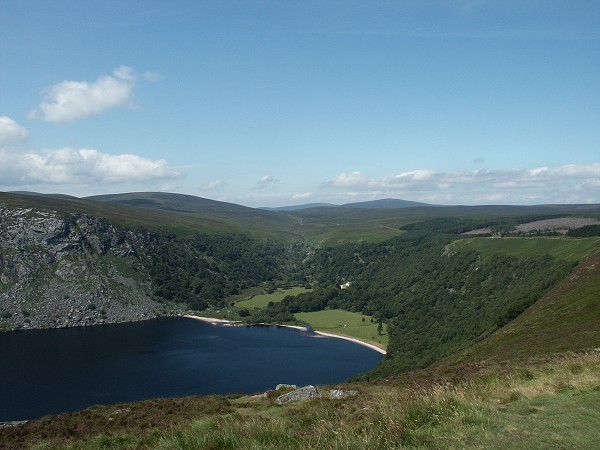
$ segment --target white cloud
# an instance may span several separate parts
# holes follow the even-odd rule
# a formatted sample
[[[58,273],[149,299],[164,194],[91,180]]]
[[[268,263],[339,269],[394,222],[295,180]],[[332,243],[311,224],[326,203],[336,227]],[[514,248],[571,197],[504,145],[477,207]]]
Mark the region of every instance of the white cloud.
[[[369,187],[370,181],[367,177],[363,176],[360,172],[353,172],[348,174],[346,173],[342,173],[326,184],[338,188],[350,188]]]
[[[299,193],[295,193],[291,194],[291,199],[296,200],[306,200],[310,199],[314,197],[314,193],[312,192],[297,192]]]
[[[254,189],[261,189],[277,181],[279,181],[272,176],[273,175],[263,175],[256,183],[256,187],[255,185]]]
[[[259,179],[257,183],[261,185],[265,185],[275,182],[273,181],[278,181],[271,175],[265,175]]]
[[[215,181],[211,181],[204,185],[200,187],[201,190],[208,191],[220,191],[224,190],[227,185],[227,183],[221,180],[213,180]]]
[[[122,80],[133,81],[134,79],[135,74],[134,70],[130,67],[123,65],[113,70],[113,75],[117,78],[121,79]]]
[[[86,185],[98,183],[139,183],[179,178],[180,174],[168,166],[165,160],[153,160],[129,154],[112,155],[100,152],[94,149],[82,149],[65,148],[43,152],[37,152],[15,153],[0,149],[0,183],[4,186],[15,186],[45,184],[81,184]]]
[[[108,109],[119,107],[131,107],[133,103],[133,91],[136,75],[133,69],[127,66],[120,66],[113,71],[112,75],[102,75],[95,82],[79,81],[64,81],[46,89],[44,93],[44,101],[29,113],[29,118],[36,119],[38,118],[51,123],[69,123],[79,119],[95,116]]]
[[[536,202],[555,203],[578,202],[600,202],[600,163],[588,165],[567,165],[555,167],[541,167],[530,169],[513,169],[440,172],[430,169],[422,169],[379,178],[370,178],[358,172],[344,173],[321,185],[325,188],[333,188],[337,190],[349,190],[343,194],[349,198],[361,197],[395,196],[412,200],[448,203],[458,202],[470,204],[479,203],[513,203],[520,204]]]
[[[431,180],[436,174],[435,170],[427,169],[421,169],[408,172],[404,172],[387,179],[388,184],[402,184],[414,182],[419,182]]]
[[[28,136],[28,132],[25,127],[22,126],[9,117],[5,116],[0,116],[0,143],[19,142],[26,140]]]

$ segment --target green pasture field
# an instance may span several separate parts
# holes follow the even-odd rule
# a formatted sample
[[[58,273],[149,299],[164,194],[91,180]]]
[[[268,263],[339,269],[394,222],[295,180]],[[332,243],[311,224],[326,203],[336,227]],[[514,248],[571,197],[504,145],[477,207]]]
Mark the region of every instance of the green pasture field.
[[[303,312],[295,314],[295,318],[300,321],[307,323],[315,330],[355,338],[363,341],[368,342],[385,349],[388,343],[387,325],[383,323],[383,333],[380,337],[377,332],[377,322],[371,322],[371,317],[362,314],[336,309],[330,309],[316,312]]]
[[[581,260],[595,252],[600,250],[600,237],[580,238],[554,237],[509,237],[505,238],[476,238],[462,239],[452,243],[451,250],[473,250],[485,257],[490,257],[495,254],[513,255],[519,257],[525,257],[540,256],[548,254],[558,259],[577,262]]]
[[[252,298],[234,303],[239,308],[266,308],[269,302],[279,302],[287,296],[295,296],[299,294],[312,291],[303,287],[295,287],[288,289],[280,289],[270,294],[264,294],[254,295]]]

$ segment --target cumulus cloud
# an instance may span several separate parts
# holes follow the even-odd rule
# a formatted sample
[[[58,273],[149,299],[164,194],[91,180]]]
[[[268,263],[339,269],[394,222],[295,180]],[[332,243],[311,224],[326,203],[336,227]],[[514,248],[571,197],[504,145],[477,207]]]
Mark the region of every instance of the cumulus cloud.
[[[44,100],[33,110],[29,114],[29,118],[38,119],[57,124],[74,122],[79,119],[95,116],[108,109],[119,107],[131,107],[133,103],[133,90],[137,76],[134,70],[127,66],[121,66],[113,70],[112,75],[102,75],[95,82],[79,81],[64,81],[46,89],[43,94]]]
[[[377,178],[370,178],[358,172],[342,173],[321,186],[346,191],[346,197],[393,195],[415,200],[446,203],[458,202],[471,203],[485,202],[496,203],[527,203],[542,202],[549,203],[584,202],[600,202],[600,163],[588,165],[567,165],[555,167],[540,167],[531,169],[469,170],[441,172],[430,169],[423,169]]]
[[[272,183],[277,180],[271,175],[265,175],[258,180],[258,184],[265,185]]]
[[[27,139],[28,135],[26,128],[19,124],[9,117],[5,116],[0,116],[0,143],[21,142]]]
[[[221,180],[213,180],[204,185],[200,187],[201,190],[206,191],[220,191],[224,190],[227,185],[227,183]]]
[[[256,187],[255,185],[254,189],[261,189],[277,181],[279,181],[272,176],[273,175],[263,175],[256,183]]]
[[[15,153],[0,149],[0,159],[3,163],[0,167],[0,179],[4,186],[13,186],[43,184],[66,184],[121,183],[157,181],[178,178],[180,174],[168,166],[165,160],[153,160],[130,154],[112,155],[100,152],[94,149],[84,149],[65,148],[43,152],[37,152]]]
[[[333,187],[340,188],[364,188],[369,186],[370,181],[367,177],[363,176],[360,172],[356,171],[357,172],[346,173],[342,173],[326,184]]]

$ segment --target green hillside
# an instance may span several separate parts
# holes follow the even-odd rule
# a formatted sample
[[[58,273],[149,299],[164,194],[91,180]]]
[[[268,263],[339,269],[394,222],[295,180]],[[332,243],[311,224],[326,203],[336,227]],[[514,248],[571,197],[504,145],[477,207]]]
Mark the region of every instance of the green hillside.
[[[445,360],[442,364],[462,364],[479,361],[508,361],[569,351],[589,350],[600,347],[600,253],[596,253],[582,261],[574,271],[559,284],[512,322],[489,337]]]
[[[456,241],[450,246],[449,251],[460,250],[473,250],[485,257],[490,257],[497,254],[508,255],[519,257],[542,256],[546,254],[561,260],[579,261],[600,249],[600,237],[570,239],[562,237],[539,237],[525,238],[507,237],[505,238],[474,238],[464,239]]]
[[[417,207],[378,209],[312,208],[286,213],[271,212],[172,194],[134,193],[91,200],[0,193],[0,204],[91,214],[125,227],[149,230],[144,256],[155,296],[175,301],[184,299],[199,310],[209,297],[222,304],[241,289],[256,292],[268,286],[313,286],[271,303],[260,300],[262,308],[248,308],[248,323],[304,318],[339,332],[351,326],[368,339],[381,321],[389,352],[376,370],[340,387],[357,390],[357,396],[341,400],[329,398],[325,386],[321,400],[280,406],[274,403],[272,396],[220,396],[161,399],[123,405],[98,406],[79,412],[41,419],[18,427],[0,428],[0,448],[160,448],[164,449],[233,448],[598,448],[600,420],[600,358],[594,349],[600,347],[600,242],[598,238],[538,237],[470,238],[461,233],[493,226],[505,233],[519,223],[562,215],[597,216],[598,206],[480,207]]]
[[[81,213],[104,219],[122,227],[148,229],[152,231],[163,231],[186,234],[197,233],[222,235],[235,233],[249,235],[260,240],[277,240],[283,242],[295,242],[300,240],[297,230],[297,220],[282,213],[271,212],[179,194],[155,193],[135,193],[87,198],[61,198],[38,195],[25,195],[0,192],[0,204],[11,206],[29,207],[53,210],[65,213]]]

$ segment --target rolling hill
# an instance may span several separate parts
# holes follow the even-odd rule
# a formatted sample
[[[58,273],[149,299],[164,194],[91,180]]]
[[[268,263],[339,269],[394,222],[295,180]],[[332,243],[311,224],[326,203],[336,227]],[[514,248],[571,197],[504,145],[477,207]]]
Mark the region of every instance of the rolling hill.
[[[235,233],[246,234],[262,240],[278,240],[282,242],[291,242],[298,241],[297,228],[298,220],[285,214],[261,210],[187,195],[163,193],[137,193],[119,194],[82,198],[40,195],[34,193],[20,194],[0,192],[0,203],[10,205],[45,209],[69,213],[78,212],[104,219],[124,227],[139,228],[154,230],[170,230],[177,233],[191,233],[220,234]]]
[[[340,205],[338,205],[327,203],[313,203],[297,205],[270,208],[266,207],[260,209],[279,211],[294,211],[315,208],[339,208],[362,209],[388,209],[413,207],[422,206],[433,206],[425,203],[389,198],[387,199],[382,199],[369,201],[348,203]]]

